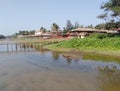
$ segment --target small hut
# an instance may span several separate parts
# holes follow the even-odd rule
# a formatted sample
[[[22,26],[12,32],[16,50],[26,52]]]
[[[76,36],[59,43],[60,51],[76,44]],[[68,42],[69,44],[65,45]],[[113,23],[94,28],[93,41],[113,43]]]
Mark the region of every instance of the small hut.
[[[83,32],[85,33],[80,33],[78,34],[78,38],[85,38],[87,35],[87,33]]]
[[[71,37],[85,38],[87,36],[91,35],[91,34],[96,34],[97,33],[98,34],[98,33],[115,33],[114,31],[108,31],[108,30],[98,30],[93,28],[76,28],[76,29],[70,31],[70,35],[73,35]],[[73,36],[74,35],[74,36]]]
[[[84,38],[92,33],[97,33],[98,31],[98,30],[91,28],[78,28],[70,31],[70,36],[72,37]],[[73,36],[71,36],[71,35],[72,35]]]

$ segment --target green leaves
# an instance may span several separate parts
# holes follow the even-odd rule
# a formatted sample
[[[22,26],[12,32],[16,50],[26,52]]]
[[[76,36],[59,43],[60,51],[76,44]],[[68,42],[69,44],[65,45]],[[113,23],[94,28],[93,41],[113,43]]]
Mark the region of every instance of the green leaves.
[[[0,35],[0,39],[4,39],[6,37],[4,35]]]
[[[69,41],[65,41],[58,44],[57,43],[57,47],[66,48],[72,48],[81,49],[79,50],[84,49],[100,49],[104,50],[102,49],[109,50],[120,50],[120,36],[114,37],[116,36],[104,34],[96,34],[98,35],[93,35],[87,38],[81,39],[76,38],[72,39]]]
[[[109,1],[105,3],[101,6],[102,7],[100,8],[104,10],[104,14],[103,14],[97,17],[99,18],[106,19],[105,17],[109,17],[109,19],[111,18],[112,20],[115,19],[117,22],[117,20],[120,21],[120,0],[109,0]],[[119,20],[114,18],[118,17],[119,17]],[[112,16],[110,17],[108,16]],[[110,12],[109,13],[109,11],[110,11]]]
[[[58,31],[59,27],[56,23],[53,23],[52,26],[52,30],[56,32]]]

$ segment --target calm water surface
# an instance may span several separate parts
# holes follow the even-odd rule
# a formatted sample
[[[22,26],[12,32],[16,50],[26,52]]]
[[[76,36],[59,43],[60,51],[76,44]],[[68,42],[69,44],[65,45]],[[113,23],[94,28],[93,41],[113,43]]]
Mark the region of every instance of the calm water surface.
[[[85,59],[83,54],[73,53],[67,53],[47,51],[30,51],[28,52],[18,52],[4,53],[0,53],[0,91],[120,91],[120,64],[117,62],[112,62],[112,60],[106,61],[98,60],[88,59],[90,58]]]

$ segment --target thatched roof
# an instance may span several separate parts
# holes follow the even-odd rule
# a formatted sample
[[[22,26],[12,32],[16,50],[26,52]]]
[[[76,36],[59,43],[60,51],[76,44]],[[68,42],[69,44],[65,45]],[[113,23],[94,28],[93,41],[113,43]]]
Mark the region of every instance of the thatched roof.
[[[84,36],[88,34],[86,33],[80,33],[77,35],[82,36]]]
[[[114,34],[119,32],[117,31],[110,30],[106,32],[109,33]]]
[[[70,31],[73,32],[77,31],[80,32],[106,32],[106,34],[108,30],[98,30],[94,28],[77,28],[75,29]]]
[[[73,30],[71,31],[96,31],[96,29],[90,28],[77,28]]]

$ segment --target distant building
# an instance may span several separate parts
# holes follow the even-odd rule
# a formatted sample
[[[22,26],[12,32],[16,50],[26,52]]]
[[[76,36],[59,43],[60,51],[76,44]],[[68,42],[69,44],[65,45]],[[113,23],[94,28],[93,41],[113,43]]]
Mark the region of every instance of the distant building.
[[[17,38],[24,38],[26,36],[22,35],[18,35]]]
[[[73,37],[84,38],[87,36],[91,35],[92,34],[99,33],[103,33],[114,34],[118,33],[118,31],[108,30],[99,30],[92,28],[78,28],[71,30],[69,33],[69,37]]]
[[[120,28],[119,29],[118,27],[117,32],[120,33]]]
[[[42,32],[38,31],[36,31],[35,34],[37,36],[42,34]]]
[[[44,33],[39,31],[35,32],[35,33],[33,37],[47,38],[45,39],[50,38],[51,38],[52,34],[49,32]]]

